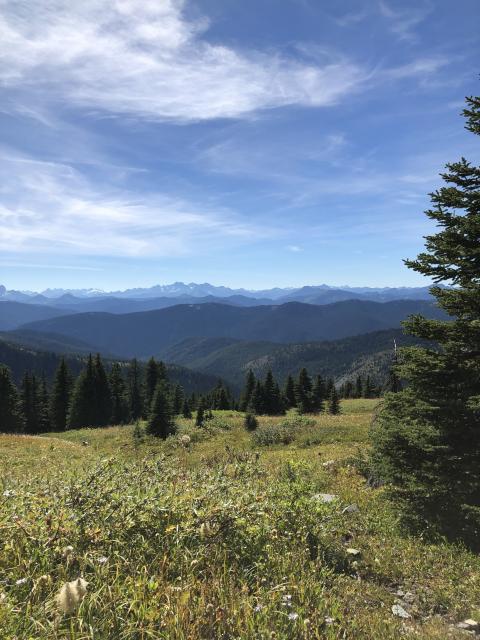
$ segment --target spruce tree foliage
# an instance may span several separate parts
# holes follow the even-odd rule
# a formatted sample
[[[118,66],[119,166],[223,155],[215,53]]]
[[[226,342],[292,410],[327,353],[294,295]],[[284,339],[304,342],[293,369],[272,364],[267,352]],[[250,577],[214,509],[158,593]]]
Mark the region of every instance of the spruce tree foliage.
[[[263,412],[267,415],[285,415],[285,410],[281,393],[278,385],[273,377],[272,371],[270,369],[267,373],[263,386]]]
[[[185,419],[190,419],[192,418],[192,414],[189,400],[185,397],[182,410],[182,414]]]
[[[170,435],[175,434],[175,425],[170,393],[167,385],[164,380],[159,380],[153,397],[147,425],[147,432],[151,435],[165,439]]]
[[[443,178],[445,185],[431,195],[432,207],[425,213],[439,228],[438,233],[426,237],[426,249],[414,260],[407,260],[406,265],[437,283],[431,290],[441,308],[451,315],[451,321],[429,320],[421,316],[413,316],[404,324],[408,332],[423,339],[432,340],[435,347],[412,347],[402,350],[402,361],[397,371],[408,386],[395,394],[388,394],[372,431],[373,450],[372,462],[376,475],[392,485],[391,494],[410,523],[452,537],[461,537],[469,544],[479,547],[480,519],[480,169],[462,158],[458,161],[447,165]],[[466,128],[474,134],[480,135],[480,98],[467,98]],[[439,283],[446,283],[451,288],[440,288]]]
[[[37,399],[38,403],[38,422],[39,432],[42,433],[47,432],[51,430],[51,424],[49,408],[49,394],[45,378],[43,375],[38,388],[38,395]]]
[[[250,400],[247,409],[248,412],[258,415],[261,415],[265,413],[265,404],[264,399],[263,386],[260,380],[256,380],[255,385],[253,392],[250,397]]]
[[[296,407],[295,386],[294,380],[292,376],[288,374],[287,380],[285,386],[284,394],[287,408],[291,408]]]
[[[197,427],[202,427],[205,421],[205,412],[203,399],[201,399],[198,405],[195,423]]]
[[[126,389],[126,385],[122,374],[122,370],[119,363],[113,363],[109,376],[109,382],[111,397],[111,424],[117,425],[126,424],[129,418],[128,403]]]
[[[370,398],[374,397],[375,394],[375,390],[370,377],[368,374],[363,387],[363,397],[367,399]]]
[[[305,367],[301,369],[295,388],[296,403],[299,414],[311,413],[313,408],[312,387],[312,381]]]
[[[86,368],[80,374],[77,378],[73,389],[67,423],[68,429],[97,426],[95,380],[95,371],[94,364],[91,354],[88,359]]]
[[[256,383],[256,379],[253,372],[250,368],[247,373],[244,391],[243,392],[240,403],[240,407],[241,411],[247,411],[251,403],[252,396],[254,392]]]
[[[324,381],[321,375],[317,375],[315,381],[313,388],[312,395],[312,408],[314,412],[319,413],[323,411],[324,407],[324,403],[326,394],[326,390]]]
[[[357,398],[361,398],[363,395],[363,384],[362,379],[360,375],[358,375],[356,379],[355,388],[355,393],[354,397]]]
[[[181,385],[177,384],[173,390],[172,399],[172,407],[174,415],[178,415],[182,413],[184,402],[184,398],[185,396],[184,391]]]
[[[56,372],[50,397],[50,418],[52,431],[64,431],[67,426],[67,420],[73,381],[65,361],[63,357]]]
[[[258,427],[258,421],[255,415],[251,414],[252,413],[247,413],[245,416],[244,423],[245,429],[248,431],[255,431]]]
[[[112,413],[112,407],[111,394],[107,376],[100,356],[101,355],[97,354],[94,361],[94,382],[95,422],[95,426],[101,427],[109,424]]]
[[[23,431],[23,422],[20,415],[17,390],[11,379],[10,372],[8,367],[0,366],[0,432],[5,433],[17,433]]]
[[[144,396],[145,400],[145,404],[147,415],[151,406],[156,387],[159,379],[159,369],[158,364],[152,356],[148,361],[145,370]]]
[[[339,398],[338,393],[335,386],[333,385],[330,392],[328,399],[328,405],[327,409],[329,414],[334,415],[338,415],[340,412],[340,402]]]
[[[134,422],[140,419],[143,413],[143,400],[141,392],[140,369],[137,359],[133,359],[130,364],[128,372],[128,397],[129,419]]]
[[[21,387],[20,398],[21,413],[24,421],[24,429],[26,433],[32,434],[36,434],[40,433],[39,411],[38,390],[38,385],[35,375],[28,372],[26,372],[23,378]]]

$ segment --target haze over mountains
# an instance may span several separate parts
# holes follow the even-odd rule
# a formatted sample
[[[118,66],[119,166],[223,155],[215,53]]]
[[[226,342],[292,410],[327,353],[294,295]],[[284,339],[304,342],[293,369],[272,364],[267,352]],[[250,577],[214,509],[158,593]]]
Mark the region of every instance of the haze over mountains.
[[[40,293],[12,291],[0,286],[0,340],[14,348],[30,352],[51,352],[75,357],[98,351],[106,357],[122,359],[158,357],[207,376],[224,378],[235,388],[239,387],[246,371],[250,366],[260,373],[271,367],[280,379],[304,366],[309,366],[340,379],[357,371],[366,369],[376,376],[384,370],[395,338],[399,344],[405,343],[399,324],[409,315],[421,314],[431,318],[442,318],[446,315],[433,304],[428,288],[335,288],[324,285],[254,291],[201,284],[174,284],[106,293],[98,290],[80,290],[48,289]],[[48,361],[39,357],[36,362]]]

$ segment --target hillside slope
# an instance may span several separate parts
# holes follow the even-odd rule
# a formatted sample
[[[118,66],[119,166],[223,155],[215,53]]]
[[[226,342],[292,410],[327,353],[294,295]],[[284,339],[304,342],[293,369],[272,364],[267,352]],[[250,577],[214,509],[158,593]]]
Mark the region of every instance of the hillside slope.
[[[15,329],[26,323],[45,320],[60,316],[69,315],[71,311],[64,309],[58,309],[54,307],[49,307],[36,304],[28,304],[20,302],[10,301],[0,301],[0,331],[6,331]]]
[[[235,338],[250,341],[267,341],[282,343],[295,343],[337,339],[397,327],[409,314],[420,313],[432,318],[445,317],[445,313],[426,301],[398,301],[383,303],[351,300],[328,305],[317,306],[298,303],[290,303],[278,306],[263,306],[243,308],[217,304],[181,305],[162,310],[122,315],[99,313],[80,314],[36,322],[23,327],[38,332],[60,334],[86,342],[101,351],[105,350],[123,357],[146,357],[159,354],[166,348],[186,338],[193,337]]]

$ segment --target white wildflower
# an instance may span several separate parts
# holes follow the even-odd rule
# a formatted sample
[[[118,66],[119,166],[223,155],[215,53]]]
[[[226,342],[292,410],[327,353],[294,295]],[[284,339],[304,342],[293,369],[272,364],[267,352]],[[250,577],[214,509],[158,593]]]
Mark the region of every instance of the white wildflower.
[[[75,580],[64,584],[59,591],[56,597],[56,603],[61,612],[68,615],[73,613],[77,609],[87,593],[87,589],[88,583],[82,578],[80,577]]]
[[[27,582],[27,578],[23,578],[16,580],[15,584],[17,585],[21,585],[26,583]]]
[[[97,562],[100,564],[106,564],[108,562],[108,558],[104,556],[99,556],[101,557],[97,558]]]
[[[296,613],[292,612],[288,614],[288,619],[292,621],[296,621],[298,619],[299,615]]]
[[[16,495],[16,492],[13,490],[5,490],[2,495],[4,495],[2,496],[8,498],[12,497]]]
[[[180,437],[180,442],[183,447],[188,448],[191,443],[191,439],[189,435],[185,434]]]

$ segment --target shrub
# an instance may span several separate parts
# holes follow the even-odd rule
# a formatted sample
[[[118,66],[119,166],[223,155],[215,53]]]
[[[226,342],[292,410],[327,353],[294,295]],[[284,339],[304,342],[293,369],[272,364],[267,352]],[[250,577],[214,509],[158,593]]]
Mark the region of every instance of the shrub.
[[[294,429],[286,421],[280,424],[272,424],[266,425],[256,430],[253,434],[254,443],[260,446],[269,446],[277,444],[282,444],[287,445],[294,441],[295,437]]]
[[[244,425],[246,430],[251,431],[255,431],[258,427],[258,421],[254,414],[248,413],[247,413],[244,420]]]

